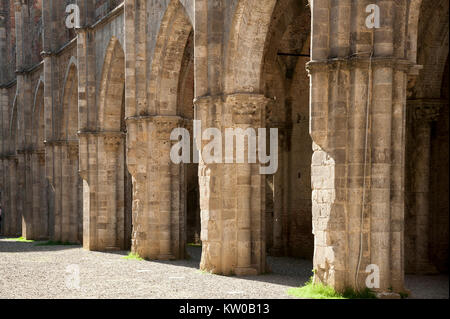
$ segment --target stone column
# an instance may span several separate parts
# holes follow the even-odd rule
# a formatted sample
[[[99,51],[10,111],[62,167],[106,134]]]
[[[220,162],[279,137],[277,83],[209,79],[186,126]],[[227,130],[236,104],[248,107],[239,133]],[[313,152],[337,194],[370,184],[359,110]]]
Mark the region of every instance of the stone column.
[[[33,194],[33,214],[37,216],[37,219],[39,227],[39,236],[42,240],[49,237],[48,229],[49,223],[49,211],[47,187],[47,181],[45,171],[45,150],[40,150],[35,152],[35,170],[34,176],[36,179],[33,185],[34,189]]]
[[[80,181],[78,173],[78,140],[51,140],[46,142],[46,156],[47,174],[51,170],[51,184],[53,192],[52,196],[53,214],[49,216],[49,236],[51,240],[57,241],[77,243],[81,241],[80,235],[81,205],[81,196],[79,183]],[[48,158],[53,162],[47,163]]]
[[[173,129],[183,126],[184,120],[177,116],[140,116],[127,118],[128,137],[127,142],[127,165],[133,180],[133,222],[132,251],[139,254],[142,258],[163,260],[170,259],[181,259],[185,257],[185,217],[184,204],[180,202],[184,197],[181,193],[184,188],[184,184],[181,180],[183,176],[183,164],[173,164],[170,158],[170,150],[173,143],[170,139],[170,135]]]
[[[312,175],[312,194],[313,232],[315,237],[314,258],[315,281],[330,285],[340,292],[347,288],[364,289],[369,275],[367,266],[374,265],[379,271],[379,287],[372,287],[379,292],[388,292],[392,290],[396,293],[404,291],[404,253],[403,249],[404,217],[404,164],[407,76],[418,71],[415,62],[408,59],[406,47],[407,43],[406,29],[410,2],[380,1],[376,3],[380,8],[380,28],[371,28],[366,25],[366,4],[361,1],[344,1],[316,0],[311,2],[312,15],[311,60],[308,64],[311,84],[310,101],[310,132],[313,140]]]
[[[46,178],[42,176],[45,174],[45,152],[33,150],[26,154],[27,160],[29,163],[27,166],[27,173],[26,175],[28,188],[27,195],[27,202],[24,221],[23,236],[28,239],[39,240],[46,239],[48,236],[48,218],[46,194],[44,183]]]
[[[125,222],[124,199],[124,160],[123,148],[126,135],[122,132],[109,132],[99,131],[97,132],[80,132],[80,174],[83,180],[83,197],[84,201],[83,210],[83,245],[85,249],[102,251],[113,250],[124,250],[126,241],[124,237]]]
[[[69,209],[67,214],[68,230],[65,241],[80,243],[82,239],[82,229],[81,225],[82,215],[82,211],[81,207],[82,203],[81,189],[80,187],[81,179],[79,175],[79,142],[76,140],[71,140],[67,146],[67,155],[68,165],[67,169],[68,175],[66,192],[67,200],[69,203]]]
[[[386,291],[391,287],[396,291],[404,291],[403,283],[404,171],[406,80],[411,64],[407,61],[395,58],[378,58],[360,57],[352,59],[330,59],[326,61],[311,61],[308,65],[311,76],[311,121],[310,128],[314,143],[312,163],[312,188],[313,232],[315,236],[315,251],[314,258],[315,280],[329,284],[340,290],[350,287],[359,289],[365,287],[365,280],[368,275],[365,270],[368,265],[376,265],[380,272],[380,291]]]
[[[122,133],[114,136],[107,136],[103,139],[105,154],[104,163],[106,166],[106,176],[105,185],[99,185],[104,192],[105,197],[100,202],[107,204],[100,211],[106,215],[104,216],[106,224],[105,232],[103,236],[98,236],[104,238],[104,246],[105,250],[114,250],[124,248],[123,236],[120,232],[123,228],[124,210],[121,204],[123,201],[123,196],[120,200],[119,194],[123,193],[124,184],[122,179],[119,178],[119,174],[123,174],[122,170],[120,170],[119,162],[120,160],[118,151],[123,144],[123,138]]]
[[[62,232],[61,234],[62,216],[62,192],[61,169],[61,147],[60,143],[53,142],[52,152],[51,153],[53,156],[52,160],[54,161],[53,166],[53,172],[52,176],[54,177],[53,183],[55,203],[54,204],[53,225],[53,229],[50,233],[54,236],[50,238],[56,241],[61,240]]]
[[[264,227],[265,176],[259,174],[259,164],[243,163],[236,163],[236,147],[234,157],[226,158],[234,163],[223,163],[223,159],[218,163],[208,163],[201,157],[199,168],[199,177],[200,189],[202,257],[200,269],[214,273],[221,274],[254,275],[265,272],[265,246]],[[226,128],[234,129],[239,128],[243,129],[252,128],[256,130],[261,127],[265,127],[265,110],[268,100],[263,95],[255,94],[231,94],[233,95],[200,98],[195,100],[196,118],[201,121],[203,129],[210,128],[217,128],[224,138]],[[211,141],[202,141],[200,149],[201,151]],[[247,153],[247,147],[243,150]]]
[[[28,213],[23,209],[27,207],[25,205],[27,193],[26,192],[26,181],[25,183],[26,174],[25,176],[26,170],[25,164],[26,162],[26,154],[22,151],[18,149],[17,154],[16,185],[15,193],[16,201],[16,205],[17,215],[20,216],[20,232],[26,239],[26,225],[25,218],[28,218]]]
[[[438,120],[441,104],[438,100],[437,103],[432,100],[418,100],[416,101],[408,101],[409,105],[412,109],[414,124],[414,153],[412,158],[414,167],[412,181],[412,188],[414,203],[416,231],[415,254],[415,261],[416,273],[421,274],[433,274],[437,273],[437,269],[430,263],[429,256],[429,233],[430,215],[429,211],[430,207],[429,202],[430,172],[431,123]]]
[[[9,180],[9,189],[8,200],[9,204],[5,212],[5,235],[14,236],[20,236],[22,232],[22,217],[17,208],[18,197],[17,194],[17,178],[18,158],[14,154],[9,157],[9,170],[8,174]]]

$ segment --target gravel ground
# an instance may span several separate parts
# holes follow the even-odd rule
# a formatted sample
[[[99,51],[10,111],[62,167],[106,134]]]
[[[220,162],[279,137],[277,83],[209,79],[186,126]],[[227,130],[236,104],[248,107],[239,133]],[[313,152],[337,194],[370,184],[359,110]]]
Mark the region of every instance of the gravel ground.
[[[286,292],[289,288],[301,286],[310,277],[312,265],[310,261],[288,258],[268,258],[268,263],[272,270],[271,274],[253,277],[227,277],[203,273],[198,270],[201,249],[196,247],[188,247],[189,260],[164,262],[128,260],[122,258],[127,252],[104,253],[87,251],[78,246],[37,246],[33,243],[14,242],[0,239],[0,298],[165,298],[194,299],[213,298],[227,299],[248,298],[263,299],[290,298]],[[407,277],[407,283],[414,296],[422,298],[448,298],[448,276],[430,277],[414,277]],[[80,278],[79,288],[67,288],[66,282],[73,283],[71,274],[67,269],[79,270]]]
[[[449,279],[448,275],[425,276],[409,275],[405,275],[405,285],[411,292],[411,299],[449,299]]]

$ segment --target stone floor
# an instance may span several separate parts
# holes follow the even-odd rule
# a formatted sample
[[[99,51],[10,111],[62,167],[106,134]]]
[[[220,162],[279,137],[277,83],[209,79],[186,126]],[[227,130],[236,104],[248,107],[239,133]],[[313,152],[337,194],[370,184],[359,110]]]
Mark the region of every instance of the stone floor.
[[[267,258],[273,273],[255,277],[226,277],[203,273],[198,270],[201,249],[196,247],[188,247],[188,251],[191,256],[189,260],[165,262],[128,260],[122,258],[128,252],[105,253],[85,251],[79,246],[37,246],[33,243],[16,242],[0,239],[0,298],[183,298],[222,298],[254,298],[258,299],[275,298],[290,298],[285,292],[290,288],[299,286],[310,278],[312,265],[310,261],[288,258]],[[423,277],[415,276],[407,276],[407,285],[415,297],[424,298],[448,298],[448,276]],[[73,275],[78,269],[80,275],[79,289],[77,289]]]

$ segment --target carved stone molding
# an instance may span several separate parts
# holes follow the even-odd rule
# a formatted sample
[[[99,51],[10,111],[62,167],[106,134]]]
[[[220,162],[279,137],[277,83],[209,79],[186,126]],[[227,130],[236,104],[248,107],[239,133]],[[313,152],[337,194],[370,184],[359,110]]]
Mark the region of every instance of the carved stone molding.
[[[79,149],[78,145],[76,144],[68,144],[68,150],[69,158],[72,160],[78,159]]]
[[[217,95],[215,96],[207,96],[199,97],[194,99],[194,106],[195,112],[194,116],[196,120],[201,120],[203,125],[209,127],[221,127],[223,123],[222,121],[223,95]]]
[[[232,110],[232,118],[234,124],[247,124],[257,126],[263,126],[263,121],[265,121],[265,109],[270,100],[261,94],[247,94],[239,93],[226,96],[225,102]]]
[[[34,153],[35,151],[35,150],[31,148],[28,148],[24,149],[19,149],[17,150],[17,154],[22,155],[29,155]]]
[[[104,136],[104,142],[105,150],[108,151],[113,152],[117,152],[118,149],[121,144],[122,146],[123,137],[118,135],[108,135]]]
[[[413,118],[417,124],[430,123],[438,120],[440,113],[441,108],[449,102],[438,99],[435,100],[431,99],[425,100],[427,99],[421,99],[419,100],[412,100],[408,101],[408,105],[411,109]]]
[[[44,143],[46,146],[50,146],[59,145],[59,146],[73,144],[77,144],[78,146],[78,140],[45,140]]]
[[[156,127],[158,137],[165,139],[170,135],[173,129],[177,128],[184,127],[184,119],[178,116],[153,116],[152,121]]]
[[[327,72],[341,68],[351,69],[358,68],[368,68],[370,64],[373,67],[389,67],[398,70],[402,70],[409,74],[417,74],[422,67],[422,66],[415,64],[408,60],[391,57],[371,57],[367,54],[365,55],[356,55],[343,58],[333,58],[325,60],[311,60],[306,65],[306,69],[309,74],[314,71],[321,72]]]

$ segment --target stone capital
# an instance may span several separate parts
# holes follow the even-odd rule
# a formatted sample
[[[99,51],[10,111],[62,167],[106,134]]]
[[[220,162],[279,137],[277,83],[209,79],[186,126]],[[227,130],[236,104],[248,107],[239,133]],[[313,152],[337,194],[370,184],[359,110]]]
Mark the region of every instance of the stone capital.
[[[68,147],[68,154],[70,159],[77,159],[78,157],[79,149],[78,145],[79,144],[69,143],[67,147]]]
[[[368,54],[357,54],[342,58],[332,58],[321,60],[311,60],[306,65],[306,69],[309,74],[316,72],[328,72],[339,69],[350,69],[375,67],[386,67],[404,71],[409,74],[417,74],[418,70],[422,67],[407,60],[394,57],[372,57]]]
[[[170,135],[173,129],[181,127],[184,127],[184,119],[178,116],[158,116],[160,115],[152,117],[152,122],[156,127],[157,133],[159,137],[164,139],[169,135]]]
[[[204,96],[195,98],[193,102],[194,104],[194,118],[197,120],[201,120],[203,125],[210,126],[219,127],[223,124],[222,122],[223,96],[221,95],[216,95],[214,96]]]
[[[265,120],[265,113],[267,104],[272,100],[267,98],[262,94],[250,93],[234,93],[232,94],[210,96],[204,96],[194,99],[195,113],[195,119],[204,121],[207,124],[217,127],[221,127],[228,124],[239,125],[264,126]]]
[[[434,100],[432,99],[422,99],[418,100],[414,100],[408,101],[408,105],[412,110],[412,114],[415,121],[418,124],[430,123],[438,120],[441,109],[446,102],[448,105],[448,101],[444,101],[439,99]]]
[[[231,107],[233,124],[246,124],[256,126],[264,127],[265,117],[265,111],[266,107],[270,100],[270,99],[261,94],[256,94],[238,93],[236,94],[227,95],[225,99],[225,103],[229,109]]]
[[[119,147],[122,143],[123,137],[120,135],[104,135],[103,140],[104,138],[104,142],[105,150],[108,151],[113,152],[117,152],[117,151]]]

